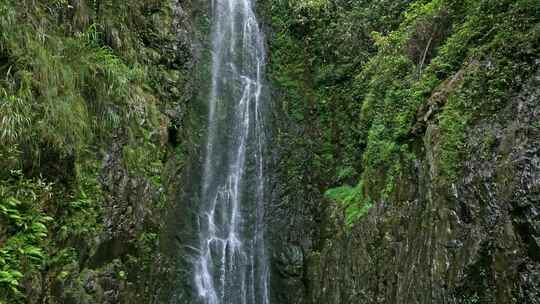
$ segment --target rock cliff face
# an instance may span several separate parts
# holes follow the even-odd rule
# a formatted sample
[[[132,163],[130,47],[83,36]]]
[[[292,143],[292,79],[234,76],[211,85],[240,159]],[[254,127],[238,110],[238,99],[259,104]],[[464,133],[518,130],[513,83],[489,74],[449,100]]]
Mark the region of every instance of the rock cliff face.
[[[440,179],[438,122],[428,120],[425,132],[418,137],[417,163],[400,181],[398,197],[390,203],[378,201],[367,217],[348,231],[343,231],[339,211],[331,207],[325,211],[328,218],[321,247],[306,256],[308,303],[538,303],[540,287],[538,251],[539,196],[539,128],[535,125],[539,118],[539,89],[540,73],[537,72],[518,95],[508,101],[499,118],[482,120],[467,132],[467,145],[474,152],[465,159],[465,174],[452,183]]]
[[[24,269],[25,274],[21,281],[21,292],[0,296],[0,302],[28,303],[163,303],[169,289],[165,283],[174,271],[174,256],[165,250],[168,240],[159,238],[166,226],[165,218],[174,207],[184,182],[179,180],[186,160],[194,149],[197,136],[193,122],[196,118],[192,105],[198,80],[191,74],[197,62],[197,40],[201,34],[193,28],[195,6],[189,1],[142,1],[130,3],[76,0],[69,1],[8,1],[2,4],[2,31],[12,25],[3,12],[13,13],[13,24],[24,30],[26,42],[41,34],[57,44],[45,43],[35,50],[25,46],[17,48],[17,32],[1,41],[2,73],[6,62],[11,71],[29,69],[29,77],[40,75],[35,66],[42,64],[44,69],[53,74],[82,57],[73,75],[93,64],[112,63],[102,70],[94,69],[89,77],[90,81],[81,85],[76,81],[73,90],[90,110],[94,104],[109,103],[102,111],[116,114],[128,111],[133,120],[116,117],[116,126],[91,139],[83,138],[85,151],[68,145],[66,154],[54,150],[52,144],[43,144],[41,159],[37,160],[27,153],[22,156],[24,178],[39,176],[51,184],[51,200],[35,206],[37,215],[43,213],[55,220],[47,225],[49,238],[38,245],[46,260],[36,270]],[[140,71],[138,83],[133,83],[128,74],[122,84],[98,78],[103,75],[113,78],[114,69],[124,65]],[[59,63],[42,62],[25,65],[33,51],[68,59]],[[70,70],[50,79],[59,79],[59,88],[49,87],[60,95],[69,89]],[[134,92],[126,90],[113,100],[100,101],[114,88],[133,85]],[[2,186],[10,186],[9,169],[16,170],[16,165],[1,169]],[[20,81],[16,76],[0,84],[0,89],[17,87]],[[66,50],[81,46],[89,48],[89,60],[82,51],[73,57]],[[108,118],[97,117],[96,129],[111,122]],[[39,105],[40,92],[29,99],[28,105]],[[0,267],[5,267],[5,259],[12,259],[2,252]],[[93,53],[106,52],[103,58],[94,59]],[[5,221],[12,238],[11,222]],[[31,128],[42,128],[32,122]],[[21,147],[28,149],[26,141]],[[91,164],[92,171],[88,170],[87,164]]]
[[[442,177],[440,171],[440,146],[439,127],[436,119],[425,119],[426,109],[418,112],[417,123],[425,126],[422,132],[415,135],[417,161],[399,181],[397,194],[389,199],[376,202],[370,212],[351,228],[347,228],[343,209],[313,194],[281,192],[281,200],[276,200],[273,216],[277,227],[293,227],[277,229],[274,246],[274,292],[277,303],[519,303],[540,303],[539,223],[540,131],[539,125],[540,72],[537,72],[496,116],[481,120],[466,132],[466,148],[473,152],[464,159],[464,174],[452,183]]]
[[[321,198],[315,203],[301,199],[283,202],[290,205],[277,207],[280,224],[292,227],[293,232],[285,233],[279,228],[274,258],[277,303],[539,303],[540,295],[539,226],[540,144],[539,72],[527,81],[520,93],[510,99],[497,116],[481,120],[466,132],[466,145],[472,153],[466,157],[464,174],[452,183],[440,175],[440,142],[438,122],[432,119],[425,120],[425,111],[418,112],[418,124],[425,124],[424,132],[416,135],[416,162],[398,182],[399,189],[391,201],[378,200],[366,217],[350,228],[346,228],[343,210]],[[309,230],[320,226],[321,230]]]
[[[176,255],[166,250],[171,240],[161,236],[167,228],[167,216],[177,205],[178,196],[184,186],[184,181],[180,180],[186,160],[195,148],[193,141],[197,136],[191,133],[195,128],[190,120],[194,119],[192,104],[198,80],[191,74],[197,62],[197,34],[193,25],[195,9],[190,1],[154,1],[122,8],[133,10],[130,15],[136,16],[134,20],[123,20],[107,28],[107,40],[112,48],[120,52],[135,52],[135,56],[145,65],[157,68],[153,83],[148,84],[160,100],[162,123],[160,129],[151,130],[154,150],[147,152],[159,154],[161,164],[138,164],[155,168],[153,174],[141,175],[133,172],[125,160],[124,148],[131,139],[122,131],[115,135],[101,162],[100,182],[104,197],[102,220],[104,229],[89,246],[93,247],[78,266],[78,272],[52,287],[54,296],[49,303],[164,303],[169,296],[174,280]],[[105,24],[111,20],[104,17]]]
[[[161,130],[155,130],[156,152],[162,157],[163,167],[153,174],[162,180],[157,184],[145,176],[135,174],[126,167],[122,149],[130,139],[121,132],[115,136],[102,161],[100,180],[105,201],[102,218],[104,230],[96,236],[96,240],[85,246],[93,247],[77,267],[79,272],[53,284],[51,303],[162,303],[160,296],[167,293],[167,285],[163,283],[174,270],[173,256],[163,255],[157,237],[165,227],[163,218],[174,205],[177,188],[182,186],[176,178],[183,165],[185,152],[178,152],[178,147],[184,144],[191,137],[186,135],[189,123],[190,110],[188,105],[193,96],[194,80],[186,77],[194,67],[196,55],[193,46],[194,37],[190,3],[177,1],[154,1],[155,3],[128,8],[136,10],[137,19],[131,22],[114,24],[107,31],[107,38],[114,49],[136,52],[145,65],[159,67],[160,71],[155,75],[158,86],[153,88],[163,104],[161,111],[165,122]]]
[[[284,1],[283,10],[276,4],[272,5],[269,32],[273,67],[275,118],[278,122],[276,139],[278,168],[274,199],[269,210],[272,231],[274,303],[316,303],[325,304],[358,303],[490,303],[540,303],[540,212],[540,107],[540,62],[535,54],[529,59],[514,57],[502,52],[508,61],[526,61],[526,78],[517,76],[502,100],[488,93],[491,83],[475,89],[484,92],[478,99],[466,99],[465,103],[479,105],[469,109],[473,118],[467,122],[458,151],[459,155],[450,165],[460,168],[454,176],[448,175],[448,129],[443,117],[450,99],[460,94],[472,70],[496,71],[502,62],[494,62],[492,53],[481,60],[475,60],[476,53],[467,58],[451,74],[436,77],[442,80],[415,105],[410,124],[406,124],[406,132],[393,139],[396,145],[407,144],[408,155],[399,162],[399,172],[389,183],[387,178],[393,167],[373,168],[366,155],[369,144],[377,135],[355,134],[358,155],[343,156],[348,147],[343,148],[343,131],[325,138],[324,128],[331,129],[340,124],[348,128],[371,128],[362,121],[369,115],[384,119],[384,114],[366,113],[366,107],[392,100],[392,106],[407,107],[412,89],[401,95],[399,85],[376,82],[385,74],[384,62],[393,60],[392,53],[406,54],[422,33],[431,31],[429,23],[416,10],[408,11],[410,19],[387,39],[397,39],[399,33],[412,34],[403,50],[398,41],[387,54],[383,40],[377,40],[383,59],[368,77],[362,72],[364,61],[360,60],[359,76],[350,82],[338,69],[350,69],[347,47],[356,43],[353,39],[339,45],[328,35],[343,22],[344,26],[353,23],[338,7],[344,2],[333,1],[327,6],[294,5],[294,1]],[[363,197],[371,198],[372,209],[351,223],[346,206],[329,200],[322,194],[336,182],[355,183],[334,175],[344,158],[360,159],[357,169],[370,174],[362,173]],[[428,40],[438,44],[433,54],[429,55],[430,43],[421,47],[425,58],[445,52],[444,41],[449,33],[439,33]],[[356,103],[360,106],[345,108],[354,115],[351,123],[343,113],[339,122],[332,120],[333,113],[342,111],[339,94],[345,93],[348,106]],[[389,83],[405,78],[409,89],[420,77],[415,75],[410,79],[394,70]],[[438,16],[438,25],[448,21],[447,17],[455,13],[449,4]],[[388,90],[388,94],[369,91],[369,82],[375,83],[376,90]],[[353,9],[366,5],[375,17],[376,7],[359,2]],[[356,56],[363,56],[364,46],[358,42]],[[415,73],[422,69],[423,61],[419,66],[406,67]],[[344,55],[325,51],[332,45]],[[357,27],[360,36],[367,22],[362,21]],[[487,110],[481,106],[492,102],[498,106]],[[391,129],[397,119],[386,121],[386,128]],[[384,27],[375,30],[385,33],[396,29]],[[322,48],[317,41],[322,37],[327,37]],[[457,20],[448,29],[460,28]],[[384,107],[378,111],[400,111]],[[281,18],[288,10],[293,12],[285,18]],[[329,153],[326,145],[335,145]]]

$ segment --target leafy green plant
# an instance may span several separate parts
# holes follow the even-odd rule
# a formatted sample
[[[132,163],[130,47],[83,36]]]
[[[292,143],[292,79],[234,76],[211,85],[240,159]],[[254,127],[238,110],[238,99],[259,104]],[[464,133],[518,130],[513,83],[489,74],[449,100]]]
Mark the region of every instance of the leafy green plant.
[[[12,172],[14,177],[10,180],[1,180],[0,185],[0,223],[7,224],[7,229],[0,232],[5,233],[6,240],[0,244],[0,301],[21,301],[22,295],[20,283],[24,273],[29,274],[41,267],[47,256],[44,246],[48,235],[48,226],[53,219],[39,209],[44,204],[50,196],[52,190],[51,185],[39,180],[32,180],[26,179],[18,172]]]
[[[345,210],[346,224],[350,227],[361,218],[366,215],[373,206],[373,204],[369,198],[370,197],[365,197],[363,186],[363,182],[360,182],[357,186],[353,187],[349,186],[343,186],[336,188],[329,189],[325,193],[326,198],[340,204]]]
[[[29,106],[24,101],[24,100],[16,96],[8,95],[6,91],[0,89],[0,117],[2,118],[0,121],[0,141],[7,143],[15,143],[20,140],[24,140],[25,135],[29,134],[30,120]]]

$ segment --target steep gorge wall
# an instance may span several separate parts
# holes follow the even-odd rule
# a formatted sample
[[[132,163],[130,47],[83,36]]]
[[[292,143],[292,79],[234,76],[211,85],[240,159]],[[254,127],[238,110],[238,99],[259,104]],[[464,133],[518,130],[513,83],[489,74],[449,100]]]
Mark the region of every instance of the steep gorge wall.
[[[310,301],[318,303],[538,303],[540,288],[540,269],[538,257],[539,159],[539,130],[534,125],[539,119],[539,71],[529,79],[521,92],[509,100],[506,108],[501,110],[502,120],[484,119],[467,131],[466,144],[473,152],[466,158],[464,173],[453,183],[441,180],[439,127],[436,122],[428,120],[425,133],[419,138],[418,159],[408,173],[401,178],[397,195],[393,200],[377,202],[371,211],[349,230],[345,230],[340,222],[340,211],[330,207],[327,214],[335,217],[326,228],[328,233],[320,250],[310,253],[307,258],[307,273]]]
[[[540,299],[539,222],[539,106],[538,12],[533,2],[502,2],[425,1],[377,3],[338,1],[281,1],[268,6],[272,78],[275,88],[275,119],[280,121],[276,135],[280,178],[269,213],[275,228],[272,235],[275,303],[537,303]]]
[[[196,145],[197,114],[192,106],[197,90],[197,82],[193,73],[199,54],[197,42],[201,35],[194,23],[198,3],[188,1],[78,1],[5,1],[0,4],[0,71],[5,77],[0,81],[2,128],[0,155],[0,204],[4,213],[0,213],[0,268],[2,279],[0,283],[0,303],[163,303],[169,291],[169,280],[175,272],[174,257],[167,251],[169,239],[161,236],[166,226],[165,216],[173,209],[186,181],[179,180]],[[18,120],[21,113],[26,120]]]

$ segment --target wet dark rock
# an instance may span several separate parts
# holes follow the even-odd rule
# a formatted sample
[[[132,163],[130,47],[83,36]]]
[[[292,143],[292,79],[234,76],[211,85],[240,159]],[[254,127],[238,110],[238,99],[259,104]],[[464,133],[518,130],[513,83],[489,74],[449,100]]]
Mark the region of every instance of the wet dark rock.
[[[163,158],[163,171],[154,175],[163,175],[163,181],[158,183],[128,167],[124,158],[125,147],[141,140],[128,136],[130,126],[122,126],[112,134],[110,144],[103,150],[99,180],[104,199],[100,213],[100,229],[91,238],[68,240],[69,246],[73,246],[79,253],[78,262],[50,272],[41,281],[45,286],[37,285],[38,279],[27,280],[32,286],[28,290],[30,303],[101,304],[134,303],[164,303],[172,290],[168,284],[173,284],[173,256],[159,251],[167,246],[168,238],[159,239],[159,235],[165,224],[163,216],[176,207],[177,189],[182,182],[177,179],[181,175],[183,158],[172,149],[185,145],[188,123],[186,105],[193,97],[195,79],[187,76],[194,65],[196,51],[193,45],[192,12],[191,1],[170,1],[166,0],[132,4],[134,11],[127,20],[115,19],[108,15],[97,16],[95,21],[105,34],[104,40],[117,53],[131,59],[136,58],[139,62],[155,69],[149,77],[154,82],[149,90],[160,99],[160,109],[163,120],[162,129],[151,130],[150,140]],[[51,152],[51,160],[46,163],[59,168],[42,168],[60,177],[75,176],[73,162],[69,159],[60,159]],[[81,10],[86,3],[82,1],[76,1],[76,10]],[[81,14],[78,28],[86,21]]]
[[[276,283],[277,288],[286,288],[290,296],[284,296],[286,292],[274,291],[282,296],[277,303],[319,303],[323,304],[360,303],[536,303],[540,303],[540,234],[540,130],[538,123],[540,116],[540,69],[507,104],[496,117],[489,117],[479,120],[467,132],[467,149],[473,152],[464,159],[464,172],[454,181],[441,177],[440,140],[437,114],[446,97],[460,81],[459,73],[448,82],[443,84],[427,105],[419,111],[418,122],[413,129],[414,136],[421,137],[422,147],[418,151],[416,168],[410,168],[408,175],[400,185],[400,194],[388,201],[378,201],[365,217],[349,230],[344,227],[342,214],[337,206],[319,209],[313,208],[306,213],[299,212],[314,202],[307,198],[281,205],[290,215],[286,222],[279,220],[283,232],[283,226],[292,227],[287,238],[277,243],[277,255],[273,261],[276,272],[284,277],[281,283]],[[297,260],[290,257],[287,244],[299,243],[310,244],[303,247],[303,275],[297,278]],[[310,229],[309,218],[321,218],[322,230]],[[306,232],[303,236],[293,237],[299,228],[296,223],[304,223],[298,230]]]

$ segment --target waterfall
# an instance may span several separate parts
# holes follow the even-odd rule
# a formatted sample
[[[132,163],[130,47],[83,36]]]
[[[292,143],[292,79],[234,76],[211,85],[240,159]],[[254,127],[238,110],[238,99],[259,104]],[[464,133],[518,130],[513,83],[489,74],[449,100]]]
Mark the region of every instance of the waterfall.
[[[269,274],[264,235],[264,212],[265,190],[264,153],[266,140],[265,135],[264,116],[267,97],[264,87],[264,68],[265,60],[264,39],[253,10],[253,0],[212,0],[212,74],[209,94],[207,139],[202,177],[200,210],[198,215],[199,241],[198,253],[194,260],[194,279],[199,301],[205,304],[269,304],[268,292]]]

